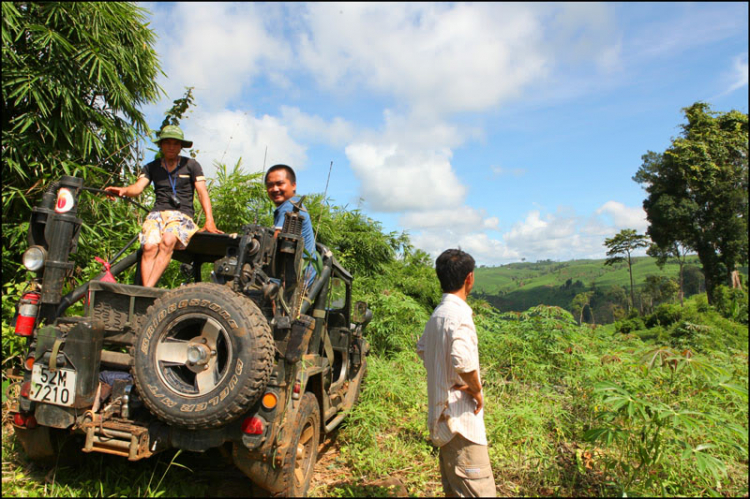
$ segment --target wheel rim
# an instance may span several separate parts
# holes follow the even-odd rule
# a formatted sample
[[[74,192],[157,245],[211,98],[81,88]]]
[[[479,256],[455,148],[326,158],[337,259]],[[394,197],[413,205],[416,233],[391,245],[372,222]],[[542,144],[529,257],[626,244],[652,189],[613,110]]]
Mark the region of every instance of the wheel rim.
[[[228,331],[214,318],[201,314],[189,314],[180,317],[168,324],[159,337],[155,351],[155,363],[158,376],[168,389],[181,396],[190,398],[204,396],[217,388],[227,376],[233,356],[231,339]]]
[[[294,487],[296,491],[301,491],[304,487],[306,481],[309,476],[313,466],[313,458],[316,448],[314,422],[313,418],[308,418],[303,428],[297,445],[295,461],[294,476]]]

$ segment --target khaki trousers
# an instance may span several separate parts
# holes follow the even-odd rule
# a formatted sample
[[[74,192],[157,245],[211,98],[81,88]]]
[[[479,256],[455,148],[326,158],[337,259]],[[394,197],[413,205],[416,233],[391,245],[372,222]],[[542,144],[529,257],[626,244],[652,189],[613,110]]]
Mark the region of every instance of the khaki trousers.
[[[494,478],[490,464],[487,446],[476,444],[466,439],[461,434],[456,434],[449,442],[441,447],[439,457],[442,482],[446,497],[496,497],[496,490]]]

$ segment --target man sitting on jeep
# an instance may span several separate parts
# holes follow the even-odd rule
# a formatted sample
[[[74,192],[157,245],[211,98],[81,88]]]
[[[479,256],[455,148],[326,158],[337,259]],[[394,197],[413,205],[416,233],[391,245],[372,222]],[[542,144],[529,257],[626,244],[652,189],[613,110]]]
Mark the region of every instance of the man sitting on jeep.
[[[141,274],[143,286],[154,287],[170,262],[174,249],[184,249],[195,232],[199,230],[193,220],[194,213],[193,200],[195,191],[206,216],[206,224],[201,230],[213,233],[224,233],[215,227],[212,208],[201,165],[196,160],[179,155],[181,148],[192,148],[192,141],[184,140],[182,131],[178,126],[167,125],[160,131],[158,139],[154,143],[158,145],[162,153],[161,157],[144,166],[135,183],[126,187],[107,186],[104,190],[112,196],[125,197],[138,197],[148,185],[153,182],[155,193],[155,204],[144,223],[140,238],[143,249],[141,264]]]
[[[277,164],[269,168],[265,176],[264,181],[269,198],[277,207],[274,211],[274,225],[276,236],[282,230],[285,218],[285,213],[292,211],[294,207],[291,201],[298,202],[299,200],[296,196],[296,176],[294,171],[290,166],[283,164]],[[302,218],[302,235],[307,256],[316,261],[316,248],[315,237],[309,215],[304,207],[299,211]],[[305,280],[308,286],[312,283],[316,275],[315,267],[311,264],[306,267]]]

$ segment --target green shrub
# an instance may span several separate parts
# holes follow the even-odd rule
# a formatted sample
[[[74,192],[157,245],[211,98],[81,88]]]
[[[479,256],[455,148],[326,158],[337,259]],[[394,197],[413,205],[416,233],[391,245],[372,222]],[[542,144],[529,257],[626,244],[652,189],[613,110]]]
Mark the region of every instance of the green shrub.
[[[697,311],[701,313],[705,313],[709,312],[710,308],[706,294],[701,294],[694,297],[694,303]]]
[[[680,320],[682,316],[682,307],[675,304],[662,304],[657,306],[653,313],[646,317],[644,321],[646,326],[650,328],[659,325],[664,326],[668,326]]]
[[[378,295],[367,297],[368,305],[373,312],[373,321],[367,328],[365,333],[370,344],[374,351],[381,355],[388,356],[398,352],[416,350],[416,344],[429,317],[429,313],[412,298],[405,295],[399,291],[391,290],[385,290]]]
[[[637,317],[631,317],[622,321],[618,321],[614,323],[615,327],[615,332],[623,334],[628,334],[635,331],[641,330],[645,328],[645,324],[641,318],[636,316]]]
[[[716,288],[715,293],[715,301],[714,306],[719,313],[724,317],[744,324],[748,324],[748,293],[743,290],[729,287],[722,285]]]

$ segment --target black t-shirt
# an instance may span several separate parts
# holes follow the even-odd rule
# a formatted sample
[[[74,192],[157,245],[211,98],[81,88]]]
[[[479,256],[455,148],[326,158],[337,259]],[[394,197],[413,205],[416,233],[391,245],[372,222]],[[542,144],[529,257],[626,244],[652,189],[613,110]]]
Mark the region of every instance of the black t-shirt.
[[[142,168],[139,178],[143,175],[154,184],[155,196],[155,202],[151,212],[170,210],[178,210],[192,218],[195,214],[193,205],[195,181],[206,181],[201,167],[195,159],[179,156],[177,168],[170,173],[162,166],[161,159],[156,159]],[[174,191],[180,202],[180,207],[176,208],[169,199],[173,192],[172,184],[174,184]]]

